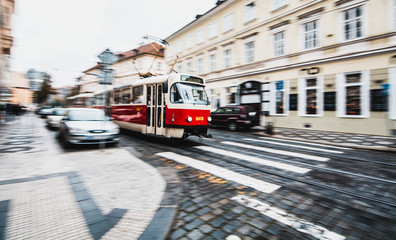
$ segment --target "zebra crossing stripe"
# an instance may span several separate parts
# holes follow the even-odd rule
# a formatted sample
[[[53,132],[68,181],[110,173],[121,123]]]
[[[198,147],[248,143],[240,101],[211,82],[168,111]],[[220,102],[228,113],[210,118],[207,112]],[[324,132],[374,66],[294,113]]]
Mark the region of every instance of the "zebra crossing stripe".
[[[242,154],[234,152],[222,150],[223,149],[216,149],[211,147],[203,146],[198,146],[194,147],[205,151],[211,152],[222,155],[247,161],[276,168],[294,172],[304,174],[310,171],[310,169],[299,167],[292,165],[264,159],[252,156]]]
[[[247,196],[241,195],[237,195],[230,199],[243,205],[256,210],[262,214],[291,227],[301,232],[311,235],[317,239],[326,240],[341,240],[345,239],[345,237],[329,230],[325,228],[314,224],[306,220],[300,218],[281,209],[274,207],[272,207],[265,203]]]
[[[329,158],[314,156],[306,154],[297,153],[286,151],[273,149],[262,147],[255,146],[244,144],[233,142],[226,141],[221,143],[239,147],[252,149],[262,151],[278,154],[296,157],[307,159],[311,160],[320,161],[324,162],[329,160]]]
[[[294,143],[307,144],[311,146],[314,146],[323,147],[336,149],[347,150],[353,150],[350,148],[335,146],[333,146],[327,145],[308,142],[304,142],[292,140],[284,139],[269,138],[265,137],[260,137],[260,139],[265,139],[270,140],[268,139],[272,140],[267,142],[274,143],[273,141],[289,142]],[[298,145],[292,145],[294,146],[303,147],[305,146]],[[332,151],[334,150],[323,149],[322,150]],[[338,151],[334,153],[344,153],[339,151]],[[313,150],[317,150],[315,147]],[[283,144],[285,144],[284,142]],[[281,145],[280,143],[279,145]]]
[[[242,185],[250,187],[262,192],[266,193],[270,193],[280,188],[281,186],[260,180],[226,169],[215,165],[198,160],[194,159],[190,157],[178,154],[171,152],[163,152],[161,153],[157,153],[156,155],[160,156],[191,167],[214,175],[227,180],[236,182]]]
[[[330,153],[340,154],[344,153],[341,151],[331,150],[327,149],[310,147],[306,146],[292,144],[288,143],[284,143],[272,141],[256,139],[244,138],[244,140],[257,142],[266,143],[277,145],[299,148],[304,149],[310,150],[319,151]],[[321,146],[323,146],[322,144]]]

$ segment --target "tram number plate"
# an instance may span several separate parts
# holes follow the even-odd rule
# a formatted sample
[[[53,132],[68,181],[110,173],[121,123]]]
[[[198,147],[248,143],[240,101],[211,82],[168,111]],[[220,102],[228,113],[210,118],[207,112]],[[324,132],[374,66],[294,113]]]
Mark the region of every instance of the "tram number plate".
[[[204,121],[204,117],[200,116],[202,117],[196,117],[196,119],[194,120],[199,121]]]

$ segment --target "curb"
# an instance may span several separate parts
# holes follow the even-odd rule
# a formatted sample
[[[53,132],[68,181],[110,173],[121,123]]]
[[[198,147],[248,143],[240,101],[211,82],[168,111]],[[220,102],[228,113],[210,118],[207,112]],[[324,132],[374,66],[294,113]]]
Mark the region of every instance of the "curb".
[[[180,179],[176,172],[173,168],[167,167],[158,167],[156,168],[164,178],[167,183],[163,198],[160,206],[148,227],[145,230],[139,238],[139,240],[165,239],[167,236],[172,226],[178,208],[179,196],[182,191],[182,184]]]
[[[167,237],[170,230],[174,221],[178,207],[179,199],[182,192],[182,183],[178,175],[176,170],[170,167],[161,167],[152,163],[151,161],[144,161],[154,167],[159,172],[166,182],[166,186],[162,200],[158,209],[156,213],[150,223],[143,232],[138,239],[141,240],[164,239]],[[133,155],[142,160],[142,155],[133,148],[128,146],[127,150]]]

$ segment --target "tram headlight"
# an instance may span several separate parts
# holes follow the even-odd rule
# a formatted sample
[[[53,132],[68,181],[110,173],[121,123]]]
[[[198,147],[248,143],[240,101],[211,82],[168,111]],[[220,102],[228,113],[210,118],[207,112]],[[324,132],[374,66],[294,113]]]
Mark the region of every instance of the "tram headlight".
[[[211,122],[212,120],[213,119],[209,116],[207,119],[208,122]]]
[[[171,116],[171,121],[174,122],[175,118],[175,114],[173,112]]]
[[[191,121],[192,123],[192,117],[190,116],[188,116],[186,120],[186,121],[190,123]]]

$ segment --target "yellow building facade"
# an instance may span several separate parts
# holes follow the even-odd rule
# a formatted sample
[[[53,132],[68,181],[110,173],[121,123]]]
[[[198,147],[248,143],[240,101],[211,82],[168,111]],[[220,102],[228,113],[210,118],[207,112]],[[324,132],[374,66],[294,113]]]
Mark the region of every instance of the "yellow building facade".
[[[381,135],[396,135],[396,0],[390,0],[248,0],[229,0],[217,2],[215,7],[202,15],[197,15],[195,20],[171,35],[166,39],[179,57],[175,70],[205,77],[213,108],[231,104],[247,104],[255,106],[262,114],[262,125],[270,122],[276,127],[281,127]],[[167,64],[171,66],[174,56],[166,52]]]

